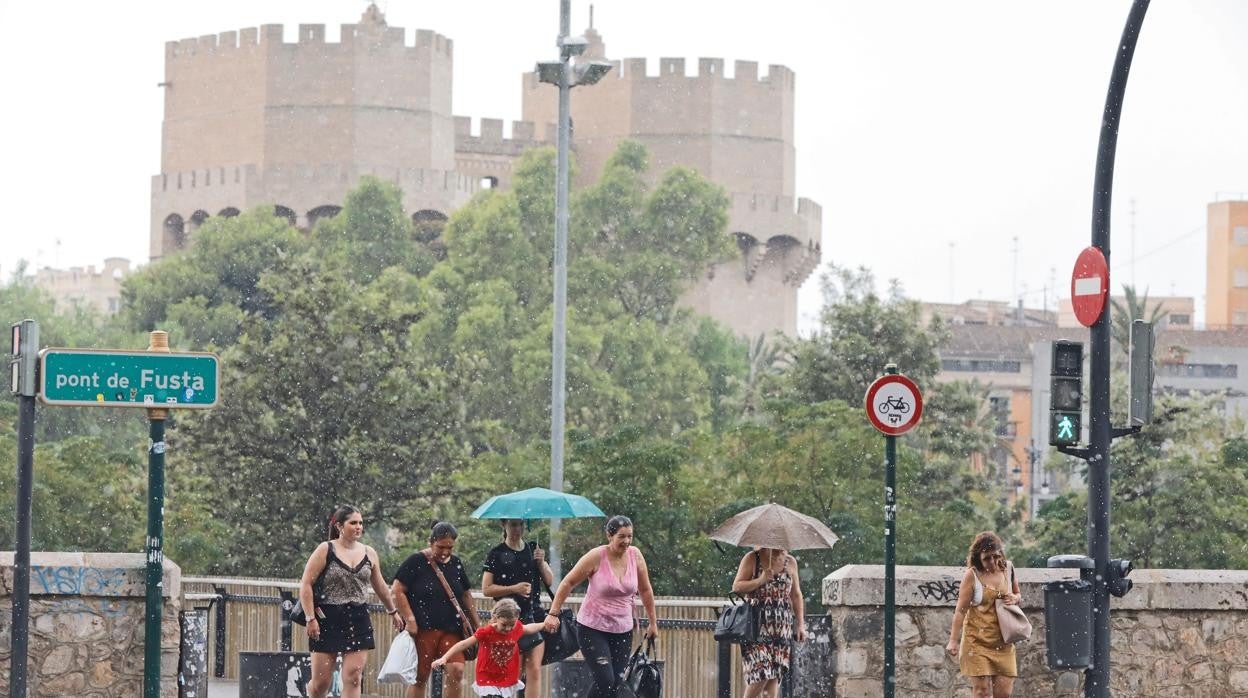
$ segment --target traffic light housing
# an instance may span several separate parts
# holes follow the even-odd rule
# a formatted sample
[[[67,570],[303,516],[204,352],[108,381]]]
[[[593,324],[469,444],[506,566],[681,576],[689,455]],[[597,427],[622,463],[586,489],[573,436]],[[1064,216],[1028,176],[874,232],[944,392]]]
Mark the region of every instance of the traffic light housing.
[[[12,393],[19,396],[32,397],[36,396],[36,368],[38,363],[39,343],[39,328],[34,320],[24,320],[11,325],[10,332],[11,339],[10,356],[10,375],[9,386]]]
[[[1056,446],[1072,446],[1079,443],[1082,432],[1082,401],[1083,345],[1080,341],[1057,340],[1052,345],[1049,433],[1049,444]]]
[[[1114,559],[1109,561],[1106,578],[1107,591],[1114,596],[1121,598],[1133,588],[1133,582],[1128,577],[1133,568],[1131,560]]]

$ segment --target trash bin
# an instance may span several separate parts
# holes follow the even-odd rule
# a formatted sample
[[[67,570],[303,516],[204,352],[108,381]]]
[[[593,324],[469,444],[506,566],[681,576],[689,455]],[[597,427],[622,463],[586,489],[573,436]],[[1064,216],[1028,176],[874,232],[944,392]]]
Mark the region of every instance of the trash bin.
[[[591,694],[593,687],[593,681],[591,673],[583,660],[579,657],[566,659],[551,666],[558,667],[558,679],[552,679],[551,690],[551,698],[586,698]],[[661,674],[665,675],[664,662],[660,660],[655,662],[658,666]],[[665,685],[664,692],[665,696],[669,694]]]
[[[307,686],[311,676],[310,655],[306,652],[270,652],[244,651],[239,653],[239,671],[240,677],[239,698],[303,698],[308,695]]]
[[[1084,555],[1060,555],[1049,558],[1047,566],[1052,569],[1079,569],[1081,579],[1066,579],[1047,582],[1044,586],[1047,660],[1048,666],[1054,670],[1087,668],[1092,663],[1092,616],[1094,560]]]

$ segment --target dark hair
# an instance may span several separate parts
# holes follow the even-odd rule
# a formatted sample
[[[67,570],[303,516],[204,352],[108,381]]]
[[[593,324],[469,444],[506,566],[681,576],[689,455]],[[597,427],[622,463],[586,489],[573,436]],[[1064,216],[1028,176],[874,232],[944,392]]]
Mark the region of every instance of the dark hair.
[[[327,533],[327,540],[332,540],[338,536],[340,532],[335,529],[345,523],[350,516],[359,512],[359,510],[349,505],[342,505],[333,510],[328,520]]]
[[[633,528],[633,522],[627,516],[621,515],[617,515],[609,518],[605,523],[604,530],[608,536],[612,536],[624,527]]]
[[[968,551],[967,565],[981,572],[996,571],[985,569],[981,557],[982,553],[1003,553],[998,563],[999,571],[1003,571],[1007,568],[1004,556],[1004,544],[998,535],[991,531],[987,531],[978,534],[974,539]]]
[[[434,542],[446,538],[450,538],[454,540],[458,538],[458,532],[456,527],[449,522],[441,521],[437,521],[432,527],[430,538],[430,542]]]

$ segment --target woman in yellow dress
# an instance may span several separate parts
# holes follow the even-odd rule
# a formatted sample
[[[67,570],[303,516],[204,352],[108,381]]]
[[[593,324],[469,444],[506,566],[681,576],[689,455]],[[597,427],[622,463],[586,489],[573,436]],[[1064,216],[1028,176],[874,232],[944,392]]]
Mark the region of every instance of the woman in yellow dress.
[[[967,560],[967,568],[961,583],[949,640],[946,650],[951,656],[958,657],[961,673],[970,679],[974,698],[1010,698],[1017,674],[1015,647],[1003,641],[996,614],[995,601],[1000,598],[1007,604],[1017,604],[1020,600],[1018,582],[1007,575],[1009,567],[1001,539],[994,532],[984,532],[977,535],[971,545]]]

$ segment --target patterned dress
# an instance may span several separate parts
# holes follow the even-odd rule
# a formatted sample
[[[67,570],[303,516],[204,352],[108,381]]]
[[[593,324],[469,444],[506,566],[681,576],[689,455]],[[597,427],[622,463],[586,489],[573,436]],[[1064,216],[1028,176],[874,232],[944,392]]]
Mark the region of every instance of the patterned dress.
[[[795,634],[795,616],[791,598],[793,580],[786,566],[785,571],[777,574],[766,584],[748,595],[749,602],[757,609],[759,624],[759,643],[742,643],[742,652],[745,682],[750,685],[773,679],[781,679],[783,671],[789,669],[791,656],[791,644]]]

